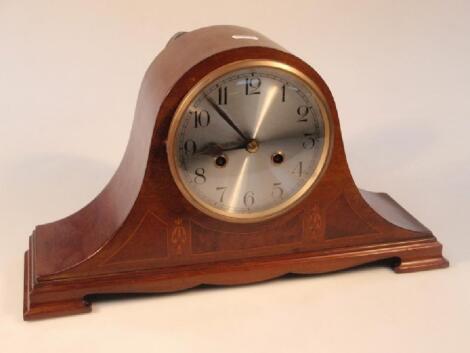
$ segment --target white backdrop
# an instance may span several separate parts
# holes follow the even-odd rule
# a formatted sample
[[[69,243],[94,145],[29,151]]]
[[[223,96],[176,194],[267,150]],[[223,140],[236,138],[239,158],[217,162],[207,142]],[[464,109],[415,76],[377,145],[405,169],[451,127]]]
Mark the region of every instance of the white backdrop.
[[[470,31],[470,0],[375,1],[231,1],[46,1],[0,0],[0,352],[108,352],[150,351],[167,352],[364,352],[470,352],[470,246],[468,224],[470,200]],[[73,213],[95,197],[112,176],[125,150],[140,82],[149,63],[175,32],[213,24],[234,24],[250,27],[267,35],[312,65],[329,84],[338,106],[349,163],[357,184],[364,189],[387,192],[437,234],[451,263],[450,269],[399,275],[379,266],[326,275],[273,281],[263,284],[216,290],[194,290],[179,294],[94,303],[92,314],[27,323],[22,322],[23,253],[34,225],[53,221]]]

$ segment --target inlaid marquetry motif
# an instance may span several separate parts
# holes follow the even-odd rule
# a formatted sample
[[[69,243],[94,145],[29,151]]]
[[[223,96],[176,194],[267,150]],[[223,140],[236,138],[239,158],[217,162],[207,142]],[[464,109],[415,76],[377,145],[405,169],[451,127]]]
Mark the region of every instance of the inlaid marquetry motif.
[[[170,245],[172,249],[172,253],[176,255],[182,255],[188,241],[188,235],[186,230],[184,226],[182,218],[175,219],[173,228],[171,232],[170,239]]]
[[[304,233],[306,240],[313,240],[322,238],[324,233],[324,221],[322,216],[320,207],[315,203],[312,208],[308,210],[304,218]]]

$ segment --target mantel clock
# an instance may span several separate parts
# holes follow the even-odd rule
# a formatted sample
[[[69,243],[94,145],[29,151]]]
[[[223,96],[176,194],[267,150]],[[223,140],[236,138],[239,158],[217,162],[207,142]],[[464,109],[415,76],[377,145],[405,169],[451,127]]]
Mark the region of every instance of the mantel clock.
[[[306,63],[261,34],[245,28],[230,26],[214,26],[175,35],[146,71],[140,91],[128,147],[117,171],[103,191],[80,211],[56,222],[38,226],[33,232],[25,259],[24,319],[32,319],[90,311],[90,295],[108,293],[140,293],[177,291],[201,285],[231,285],[256,282],[292,273],[309,274],[334,271],[389,258],[396,273],[445,267],[449,264],[442,256],[442,247],[431,232],[386,194],[369,192],[357,188],[347,165],[337,112],[332,94],[318,73]]]

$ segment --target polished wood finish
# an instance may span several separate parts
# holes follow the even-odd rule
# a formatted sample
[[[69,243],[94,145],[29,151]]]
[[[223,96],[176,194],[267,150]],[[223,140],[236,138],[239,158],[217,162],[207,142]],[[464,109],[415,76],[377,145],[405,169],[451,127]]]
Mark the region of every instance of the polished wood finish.
[[[26,320],[91,311],[91,305],[86,299],[90,294],[164,292],[178,291],[203,284],[228,285],[257,282],[290,273],[309,274],[334,271],[384,259],[393,259],[395,272],[407,272],[445,267],[449,264],[442,256],[442,248],[432,233],[387,195],[359,190],[352,179],[345,156],[338,117],[333,97],[321,77],[307,64],[262,35],[249,29],[231,26],[214,26],[175,36],[153,62],[146,73],[140,91],[129,143],[119,168],[105,189],[90,203],[75,214],[53,223],[37,226],[30,238],[30,246],[25,255],[24,316]],[[299,204],[288,212],[272,220],[251,224],[236,224],[210,218],[189,204],[179,191],[170,174],[165,145],[170,121],[179,102],[194,84],[211,71],[225,64],[247,58],[276,60],[290,65],[303,72],[317,84],[326,98],[333,124],[333,143],[328,166],[314,190]],[[235,35],[257,36],[258,40],[231,38]]]

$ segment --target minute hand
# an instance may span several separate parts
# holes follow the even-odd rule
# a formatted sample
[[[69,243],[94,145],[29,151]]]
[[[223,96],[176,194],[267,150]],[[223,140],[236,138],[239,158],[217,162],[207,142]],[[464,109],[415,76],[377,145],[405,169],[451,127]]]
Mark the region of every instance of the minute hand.
[[[230,118],[225,111],[224,111],[214,102],[212,98],[211,99],[208,95],[204,95],[209,103],[217,112],[224,120],[228,124],[241,136],[246,143],[250,141],[235,124]]]

